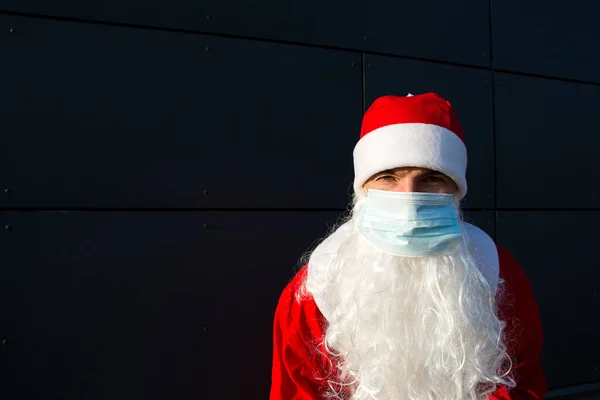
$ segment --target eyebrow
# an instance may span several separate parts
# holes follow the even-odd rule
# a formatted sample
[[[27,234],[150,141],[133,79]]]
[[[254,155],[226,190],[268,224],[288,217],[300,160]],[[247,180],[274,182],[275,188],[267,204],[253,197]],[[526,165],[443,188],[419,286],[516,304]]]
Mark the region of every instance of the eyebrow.
[[[446,175],[441,172],[433,170],[428,170],[430,171],[424,171],[423,173],[419,174],[419,177],[425,177],[435,175],[439,175],[445,177]],[[375,176],[383,175],[387,174],[392,175],[396,175],[396,172],[394,172],[394,169],[387,169],[376,174]],[[401,172],[403,170],[401,170],[397,172]]]
[[[395,174],[393,170],[392,169],[389,169],[381,171],[376,174],[378,177],[378,175],[389,174],[393,175]]]
[[[424,173],[419,176],[425,177],[429,176],[438,175],[443,177],[447,177],[446,175],[438,171],[431,170],[431,171],[424,172]]]

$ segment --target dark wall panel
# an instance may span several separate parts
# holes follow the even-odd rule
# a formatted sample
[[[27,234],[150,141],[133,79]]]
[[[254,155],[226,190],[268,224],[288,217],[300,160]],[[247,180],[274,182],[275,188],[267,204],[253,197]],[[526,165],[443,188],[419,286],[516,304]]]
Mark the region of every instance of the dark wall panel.
[[[596,400],[600,398],[600,383],[590,383],[592,384],[587,384],[553,390],[547,394],[546,399],[561,400]]]
[[[445,0],[423,1],[397,1],[377,0],[375,1],[358,1],[357,13],[363,16],[363,23],[366,24],[367,45],[359,47],[370,51],[483,66],[490,66],[489,17],[489,6],[487,2],[475,0],[450,2]],[[426,15],[426,18],[414,18],[420,15]]]
[[[2,226],[10,224],[12,228],[0,232],[0,253],[3,257],[0,273],[0,342],[5,341],[0,358],[0,399],[157,399],[264,399],[269,395],[273,313],[281,291],[299,267],[298,259],[327,232],[327,225],[336,222],[337,213],[298,212],[1,212]]]
[[[561,400],[596,400],[600,398],[600,390],[598,390],[599,384],[597,383],[595,384],[585,385],[580,386],[573,388],[558,389],[553,393],[549,393],[546,399]],[[570,394],[563,394],[564,391]],[[558,393],[555,396],[554,393]]]
[[[227,388],[227,398],[265,399],[270,381],[272,316],[280,292],[301,264],[298,260],[325,236],[342,214],[330,212],[222,212],[0,212],[0,222],[11,227],[0,232],[0,252],[4,259],[0,277],[0,341],[5,341],[0,359],[0,374],[4,377],[0,392],[1,398],[122,399],[186,399],[222,397],[224,387],[209,382],[222,382],[224,375],[237,383]],[[493,212],[468,212],[464,219],[493,234]]]
[[[533,0],[528,1],[510,0],[492,1],[492,12],[493,64],[495,68],[588,81],[600,82],[600,54],[596,50],[600,33],[598,18],[600,14],[600,3],[596,0],[587,0],[572,2]]]
[[[561,387],[600,380],[598,365],[600,358],[600,349],[597,344],[599,339],[600,323],[597,312],[600,305],[600,292],[597,284],[600,279],[600,267],[597,255],[597,232],[592,228],[600,224],[600,212],[590,211],[531,211],[527,212],[499,212],[498,243],[512,253],[529,277],[540,309],[545,338],[544,346],[541,357],[548,382],[551,387]]]
[[[467,222],[478,227],[487,233],[491,238],[496,239],[496,230],[495,211],[465,211],[463,214],[463,219]]]
[[[360,54],[339,51],[184,34],[4,16],[0,16],[0,55],[0,84],[5,95],[0,98],[0,131],[5,134],[0,151],[0,186],[12,190],[7,196],[3,191],[1,205],[26,207],[345,207],[352,181],[352,151],[360,130],[361,106]]]
[[[469,158],[467,176],[469,188],[464,204],[468,208],[494,208],[494,150],[491,72],[468,68],[442,65],[428,62],[405,60],[381,56],[365,55],[366,71],[366,109],[379,96],[391,94],[404,96],[409,93],[416,94],[433,91],[448,99],[455,107],[465,135]]]
[[[600,178],[597,160],[600,137],[597,133],[597,115],[600,108],[600,87],[591,85],[571,83],[498,73],[495,77],[497,183],[498,207],[539,208],[597,208],[600,203],[600,186],[595,184]]]
[[[49,15],[193,30],[299,42],[381,52],[485,66],[490,65],[489,44],[489,13],[488,2],[473,0],[450,2],[443,0],[424,2],[393,2],[378,0],[368,2],[353,0],[344,2],[315,0],[282,2],[277,0],[252,1],[238,0],[231,1],[215,0],[202,1],[182,0],[169,1],[165,0],[111,0],[100,2],[83,2],[76,0],[47,1],[43,0],[31,0],[24,3],[18,0],[5,0],[1,9]],[[427,18],[415,18],[419,15],[427,15]]]

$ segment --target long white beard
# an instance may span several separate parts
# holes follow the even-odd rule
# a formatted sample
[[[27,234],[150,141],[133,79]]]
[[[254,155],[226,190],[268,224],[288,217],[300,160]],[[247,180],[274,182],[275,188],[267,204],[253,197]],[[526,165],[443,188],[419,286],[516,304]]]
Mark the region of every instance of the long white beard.
[[[327,259],[326,265],[318,274],[309,274],[305,289],[314,296],[326,297],[329,305],[324,345],[336,361],[330,376],[331,398],[359,400],[363,399],[392,400],[456,400],[485,398],[499,383],[513,388],[514,382],[509,378],[510,360],[502,340],[503,323],[496,317],[494,293],[478,268],[469,251],[469,245],[465,239],[453,255],[440,255],[414,258],[394,256],[377,249],[363,238],[353,225],[351,233]]]

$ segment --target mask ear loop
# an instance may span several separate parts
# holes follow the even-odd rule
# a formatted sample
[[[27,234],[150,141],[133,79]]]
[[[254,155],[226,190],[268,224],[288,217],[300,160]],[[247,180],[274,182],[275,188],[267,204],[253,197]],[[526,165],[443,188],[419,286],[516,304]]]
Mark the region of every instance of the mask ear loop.
[[[457,212],[457,216],[460,222],[464,222],[464,218],[463,211],[461,205],[461,200],[458,199],[455,194],[454,198],[453,203],[455,207]]]
[[[365,204],[368,200],[368,196],[362,196],[356,198],[353,206],[351,212],[351,218],[355,218],[354,219],[358,224],[358,214],[360,214],[364,208]]]
[[[352,207],[353,207],[361,200],[368,197],[368,190],[363,187],[360,187],[362,188],[358,191],[355,191],[352,197]]]

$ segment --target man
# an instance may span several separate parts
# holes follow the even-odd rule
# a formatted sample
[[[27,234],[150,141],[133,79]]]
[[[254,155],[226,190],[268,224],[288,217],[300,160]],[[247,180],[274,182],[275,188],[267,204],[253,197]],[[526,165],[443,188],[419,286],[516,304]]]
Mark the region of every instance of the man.
[[[424,95],[402,97],[388,96],[377,99],[364,116],[360,138],[354,150],[355,202],[350,218],[321,243],[312,253],[307,264],[284,290],[275,313],[273,366],[271,399],[374,399],[379,400],[544,399],[546,384],[538,357],[542,342],[541,324],[529,282],[516,261],[480,229],[461,220],[458,203],[467,193],[466,171],[467,157],[462,130],[451,104],[432,92]]]

